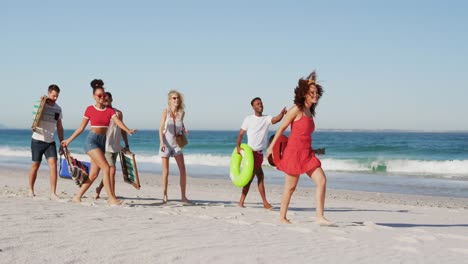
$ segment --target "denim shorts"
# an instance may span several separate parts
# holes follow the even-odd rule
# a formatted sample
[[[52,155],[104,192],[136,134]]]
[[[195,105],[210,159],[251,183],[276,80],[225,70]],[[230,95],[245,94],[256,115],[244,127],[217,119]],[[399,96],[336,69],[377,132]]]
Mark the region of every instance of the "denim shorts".
[[[97,148],[99,148],[104,154],[105,152],[106,135],[100,135],[90,131],[85,141],[84,149],[85,153],[86,153]]]
[[[160,150],[159,153],[160,157],[166,158],[173,157],[183,154],[183,152],[181,148],[177,146],[173,147],[169,146],[166,145],[165,150],[163,151]]]
[[[57,152],[56,145],[55,141],[48,143],[43,141],[37,140],[32,138],[31,144],[32,160],[34,162],[40,163],[42,160],[42,156],[45,155],[46,159],[53,158],[57,159]]]

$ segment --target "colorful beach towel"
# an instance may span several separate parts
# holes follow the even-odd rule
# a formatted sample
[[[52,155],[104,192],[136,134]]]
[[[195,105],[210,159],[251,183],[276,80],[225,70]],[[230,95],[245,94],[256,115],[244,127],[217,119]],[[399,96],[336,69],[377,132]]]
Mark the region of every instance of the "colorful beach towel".
[[[90,165],[87,166],[82,162],[72,157],[70,153],[66,147],[64,147],[64,154],[66,163],[68,170],[68,174],[63,171],[62,166],[62,161],[60,165],[61,166],[59,176],[62,177],[67,178],[67,176],[72,178],[79,187],[83,186],[82,185],[87,179],[89,175],[89,170]]]

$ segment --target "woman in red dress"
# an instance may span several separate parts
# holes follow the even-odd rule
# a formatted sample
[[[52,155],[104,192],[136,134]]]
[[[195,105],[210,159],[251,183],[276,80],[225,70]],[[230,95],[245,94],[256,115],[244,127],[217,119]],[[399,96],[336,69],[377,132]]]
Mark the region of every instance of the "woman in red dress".
[[[320,224],[330,224],[331,222],[324,217],[324,208],[326,188],[326,177],[324,172],[321,167],[321,162],[316,156],[311,146],[312,142],[311,135],[315,128],[314,120],[315,110],[319,100],[323,93],[323,88],[318,84],[316,84],[316,75],[313,71],[307,79],[300,79],[297,86],[294,91],[295,92],[294,105],[287,113],[267,150],[267,158],[272,152],[273,146],[290,124],[291,130],[287,145],[283,153],[281,161],[277,164],[277,168],[286,173],[284,191],[282,198],[280,212],[280,220],[285,223],[290,223],[286,216],[291,197],[296,188],[300,174],[306,173],[316,184],[316,214],[317,218],[316,222]]]

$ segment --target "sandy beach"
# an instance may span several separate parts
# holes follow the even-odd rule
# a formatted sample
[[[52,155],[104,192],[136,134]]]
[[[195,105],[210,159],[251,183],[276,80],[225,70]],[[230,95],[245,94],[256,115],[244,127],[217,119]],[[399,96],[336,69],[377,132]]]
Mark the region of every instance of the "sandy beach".
[[[36,198],[27,197],[27,169],[1,168],[0,173],[1,186],[0,195],[2,229],[0,233],[0,258],[2,263],[249,263],[368,263],[465,263],[468,255],[468,199],[462,199],[333,190],[328,190],[326,204],[326,216],[335,222],[335,226],[320,226],[314,223],[315,209],[314,188],[299,187],[293,196],[288,216],[293,224],[281,224],[278,220],[282,187],[266,183],[267,197],[275,209],[269,210],[263,209],[257,187],[253,185],[246,201],[246,208],[236,207],[241,192],[227,180],[189,178],[187,193],[193,204],[185,204],[179,201],[180,195],[177,175],[169,178],[169,202],[163,205],[160,176],[155,174],[140,174],[142,188],[138,191],[123,181],[119,173],[116,180],[116,194],[125,203],[118,207],[107,207],[104,193],[102,199],[93,200],[95,183],[80,204],[71,203],[71,198],[78,189],[71,180],[59,179],[57,188],[61,201],[49,200],[48,172],[43,163],[36,184]]]

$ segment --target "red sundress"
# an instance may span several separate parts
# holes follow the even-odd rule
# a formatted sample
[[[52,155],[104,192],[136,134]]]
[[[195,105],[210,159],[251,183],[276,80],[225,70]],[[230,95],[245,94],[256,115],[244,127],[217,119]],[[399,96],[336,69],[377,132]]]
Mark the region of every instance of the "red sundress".
[[[311,147],[312,141],[311,135],[315,128],[314,120],[304,114],[299,120],[291,122],[291,130],[287,145],[283,153],[283,157],[277,166],[278,169],[290,175],[299,175],[309,171],[313,171],[321,166],[320,160],[316,157],[314,152]]]

